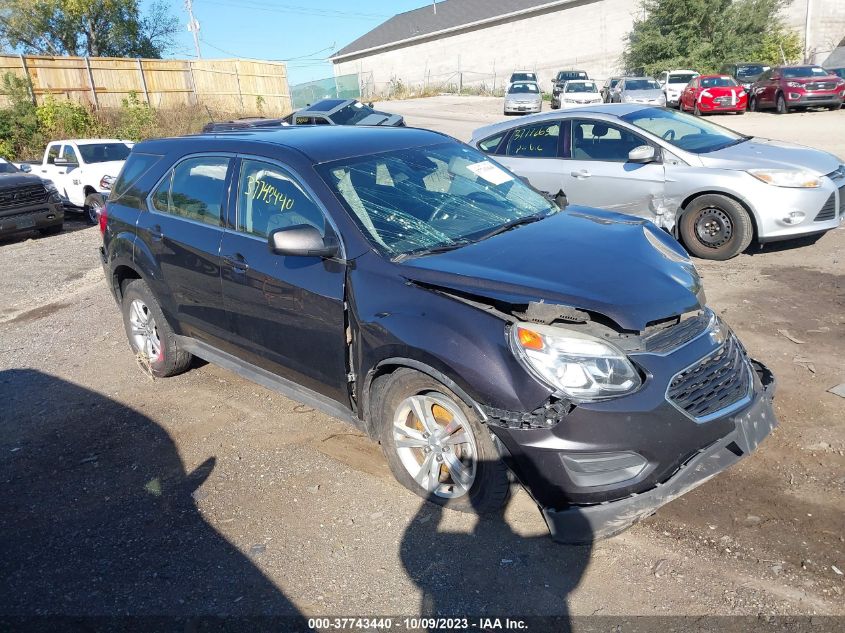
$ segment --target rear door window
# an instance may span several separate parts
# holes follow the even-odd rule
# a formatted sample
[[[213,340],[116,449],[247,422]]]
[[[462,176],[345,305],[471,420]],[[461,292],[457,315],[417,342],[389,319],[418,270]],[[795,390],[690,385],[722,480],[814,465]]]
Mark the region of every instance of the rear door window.
[[[152,205],[156,210],[218,227],[222,222],[222,211],[225,194],[226,175],[231,159],[227,157],[205,156],[185,160],[179,163],[159,185],[151,197]]]
[[[507,142],[504,154],[508,156],[517,157],[546,158],[559,158],[558,149],[562,126],[561,121],[544,121],[539,123],[518,127],[512,132]]]

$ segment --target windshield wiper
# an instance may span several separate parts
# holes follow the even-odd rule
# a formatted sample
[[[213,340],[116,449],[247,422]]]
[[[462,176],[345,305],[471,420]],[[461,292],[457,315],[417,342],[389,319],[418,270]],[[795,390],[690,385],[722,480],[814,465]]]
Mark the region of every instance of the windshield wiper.
[[[541,213],[525,216],[510,221],[474,239],[473,242],[478,242],[492,237],[510,230],[518,226],[535,222],[541,220],[551,214],[547,212],[543,212]]]

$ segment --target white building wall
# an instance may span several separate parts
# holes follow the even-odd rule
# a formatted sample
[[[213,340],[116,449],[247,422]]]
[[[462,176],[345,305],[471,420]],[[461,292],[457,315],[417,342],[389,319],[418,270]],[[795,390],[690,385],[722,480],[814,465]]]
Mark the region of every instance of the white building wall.
[[[805,42],[805,52],[810,63],[823,63],[837,45],[845,36],[845,0],[795,0],[783,11],[786,24],[798,32],[802,42]],[[809,21],[809,30],[806,29],[807,23],[807,11],[808,3],[810,8]]]
[[[525,69],[537,72],[543,90],[549,91],[552,78],[559,69],[585,69],[593,79],[602,80],[621,71],[621,58],[634,18],[641,11],[640,0],[576,0],[572,6],[564,6],[556,11],[423,41],[345,59],[334,64],[334,75],[359,74],[363,84],[376,94],[386,93],[391,80],[399,80],[408,87],[458,85],[460,72],[465,86],[503,87],[513,69]],[[794,0],[784,13],[786,23],[804,38],[807,3],[812,3],[808,44],[812,62],[821,63],[845,34],[845,0]]]
[[[569,68],[586,70],[592,78],[603,79],[620,71],[621,57],[633,17],[638,10],[639,0],[587,0],[587,2],[548,13],[411,44],[407,46],[374,53],[333,64],[335,76],[359,72],[363,81],[372,81],[377,93],[384,92],[391,79],[401,80],[405,86],[457,84],[459,71],[463,76],[463,86],[477,86],[483,83],[489,88],[503,86],[514,69],[527,69],[537,72],[543,89],[549,90],[551,80],[558,70]]]

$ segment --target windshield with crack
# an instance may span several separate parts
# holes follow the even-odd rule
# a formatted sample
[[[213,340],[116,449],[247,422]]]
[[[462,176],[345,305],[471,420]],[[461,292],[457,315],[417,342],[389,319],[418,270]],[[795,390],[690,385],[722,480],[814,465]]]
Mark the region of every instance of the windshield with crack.
[[[407,256],[458,247],[488,237],[507,225],[539,219],[560,211],[555,204],[476,150],[452,142],[437,145],[397,150],[324,164],[318,168],[324,180],[334,189],[352,217],[376,249],[387,257]]]

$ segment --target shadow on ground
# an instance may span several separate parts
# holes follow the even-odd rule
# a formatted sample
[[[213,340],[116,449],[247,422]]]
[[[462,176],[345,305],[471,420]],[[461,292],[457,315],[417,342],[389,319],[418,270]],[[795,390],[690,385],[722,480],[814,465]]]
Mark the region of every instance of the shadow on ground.
[[[169,435],[149,418],[106,397],[54,377],[32,370],[0,371],[0,401],[4,402],[0,431],[0,555],[0,616],[104,616],[139,615],[203,617],[298,616],[297,610],[261,570],[203,519],[192,496],[216,467],[213,456],[188,474]]]
[[[571,630],[567,597],[577,586],[590,560],[592,545],[564,545],[553,542],[549,536],[522,536],[514,532],[501,515],[480,516],[471,533],[453,532],[444,527],[444,513],[452,512],[431,501],[423,504],[405,531],[401,544],[401,558],[406,572],[422,592],[420,615],[430,617],[437,616],[504,617],[556,616],[552,621],[544,621],[544,626],[552,626],[555,631],[565,632]],[[575,516],[573,528],[576,533],[591,534],[587,521]]]

